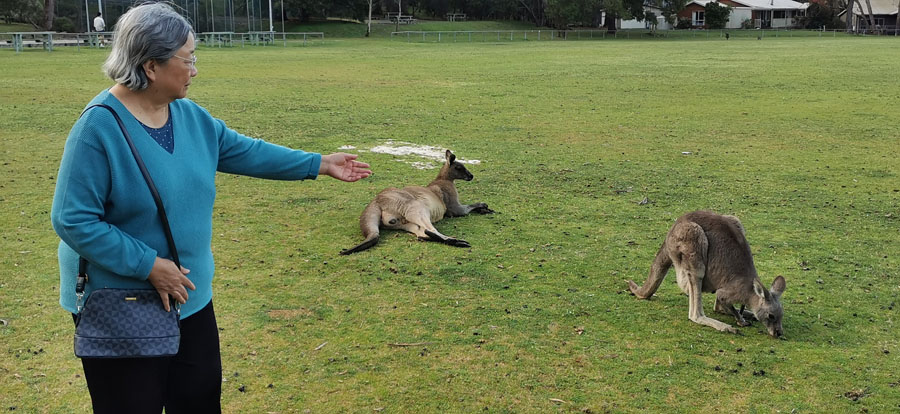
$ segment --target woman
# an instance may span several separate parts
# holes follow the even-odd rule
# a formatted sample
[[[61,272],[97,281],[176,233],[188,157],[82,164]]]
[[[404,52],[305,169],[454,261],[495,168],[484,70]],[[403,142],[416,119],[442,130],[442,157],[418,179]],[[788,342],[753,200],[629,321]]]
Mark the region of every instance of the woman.
[[[179,353],[174,357],[139,359],[83,359],[83,367],[95,412],[128,413],[184,413],[220,412],[221,374],[218,333],[212,303],[213,259],[210,246],[216,171],[273,179],[301,180],[324,174],[349,183],[369,176],[368,164],[356,161],[356,155],[338,153],[325,156],[290,149],[240,135],[185,97],[193,77],[197,76],[194,35],[188,22],[167,5],[158,3],[133,7],[117,22],[112,49],[103,69],[117,84],[96,96],[90,104],[102,103],[111,106],[121,117],[154,180],[163,201],[183,267],[179,269],[172,261],[156,207],[122,134],[109,110],[92,107],[76,122],[66,142],[51,213],[52,225],[62,240],[59,247],[61,305],[70,312],[76,313],[74,287],[79,255],[89,261],[87,295],[93,287],[155,288],[168,311],[170,296],[181,304],[182,332]]]

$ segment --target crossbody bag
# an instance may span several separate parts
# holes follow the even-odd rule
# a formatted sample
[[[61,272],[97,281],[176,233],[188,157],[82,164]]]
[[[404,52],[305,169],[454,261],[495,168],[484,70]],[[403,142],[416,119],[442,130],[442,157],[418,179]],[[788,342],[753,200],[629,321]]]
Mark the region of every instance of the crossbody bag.
[[[170,306],[176,310],[167,313],[156,289],[130,289],[104,288],[93,290],[84,302],[85,284],[90,282],[87,270],[88,261],[80,256],[76,287],[77,309],[74,348],[75,356],[83,358],[134,358],[171,356],[177,354],[180,342],[180,305],[170,297]],[[111,112],[123,134],[125,139],[155,201],[174,264],[180,269],[180,263],[174,241],[160,196],[140,155],[121,119],[114,109],[107,105],[98,104],[87,107],[82,114],[95,107],[105,108]]]

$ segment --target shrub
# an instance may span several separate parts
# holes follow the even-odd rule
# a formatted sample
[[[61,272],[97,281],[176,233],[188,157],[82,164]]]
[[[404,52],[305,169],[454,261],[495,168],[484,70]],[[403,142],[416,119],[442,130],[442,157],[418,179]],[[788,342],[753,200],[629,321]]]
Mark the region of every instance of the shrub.
[[[70,17],[58,17],[54,19],[53,30],[59,32],[75,32],[78,30],[75,24]]]
[[[799,25],[808,29],[821,29],[823,26],[827,29],[845,29],[846,23],[841,20],[834,9],[825,4],[811,3],[808,8],[805,16],[799,18]]]
[[[657,27],[658,23],[658,18],[656,14],[654,12],[650,11],[646,11],[644,17],[645,22],[647,22],[647,26],[654,31]]]
[[[729,19],[732,8],[729,6],[720,4],[720,3],[711,1],[705,5],[705,22],[707,27],[711,29],[724,29]]]

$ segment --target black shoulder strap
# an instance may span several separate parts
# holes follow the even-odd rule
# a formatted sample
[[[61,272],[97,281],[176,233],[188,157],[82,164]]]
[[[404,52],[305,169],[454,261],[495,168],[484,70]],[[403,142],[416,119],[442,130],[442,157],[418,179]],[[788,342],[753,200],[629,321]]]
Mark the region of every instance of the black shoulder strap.
[[[104,104],[95,104],[87,107],[82,113],[82,117],[89,109],[96,107],[104,108],[111,112],[121,130],[128,144],[134,158],[145,180],[157,207],[158,211],[174,263],[180,268],[180,262],[163,204],[155,185],[131,138],[120,117],[112,107]],[[86,269],[87,261],[82,256],[79,261],[79,274],[76,283],[76,294],[83,293],[84,289],[84,284],[87,279]]]

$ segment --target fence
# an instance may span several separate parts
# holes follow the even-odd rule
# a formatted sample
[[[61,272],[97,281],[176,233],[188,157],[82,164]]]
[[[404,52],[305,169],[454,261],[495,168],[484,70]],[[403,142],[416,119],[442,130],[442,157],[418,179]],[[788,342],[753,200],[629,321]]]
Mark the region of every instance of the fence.
[[[869,35],[879,35],[896,36],[900,36],[900,26],[892,25],[887,25],[874,28],[863,28],[857,31],[858,34]]]
[[[852,35],[842,30],[762,29],[686,30],[650,30],[634,29],[613,31],[593,30],[508,30],[486,31],[406,31],[392,32],[390,38],[414,42],[451,42],[524,41],[583,40],[630,39],[752,39],[806,37],[835,37]],[[889,31],[882,30],[882,35],[897,36],[898,30]],[[864,36],[872,34],[858,33]]]
[[[293,44],[298,43],[304,47],[313,41],[324,42],[325,36],[323,32],[282,32],[254,31],[245,33],[225,32],[204,32],[196,34],[200,45],[211,47],[234,47],[239,41],[242,48],[248,45],[257,46],[262,46],[275,45],[280,42],[283,47],[287,47],[289,42]]]
[[[0,48],[7,47],[13,48],[17,53],[22,51],[26,48],[40,48],[47,51],[52,51],[54,47],[65,46],[75,46],[79,51],[81,46],[90,47],[103,47],[109,43],[112,39],[112,32],[69,33],[59,32],[7,32],[5,33],[0,33]]]
[[[38,48],[51,52],[55,47],[66,46],[75,46],[79,52],[81,47],[98,48],[107,46],[113,39],[114,32],[67,33],[61,32],[0,32],[0,48],[13,48],[17,53],[29,48]],[[210,47],[235,47],[239,42],[241,47],[250,46],[262,46],[275,45],[279,43],[284,47],[291,45],[305,46],[313,42],[324,43],[325,36],[323,32],[250,32],[245,33],[225,32],[202,32],[197,34],[198,45]]]

